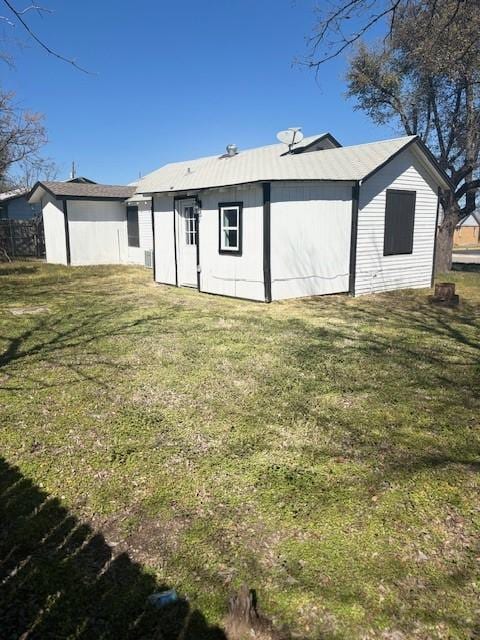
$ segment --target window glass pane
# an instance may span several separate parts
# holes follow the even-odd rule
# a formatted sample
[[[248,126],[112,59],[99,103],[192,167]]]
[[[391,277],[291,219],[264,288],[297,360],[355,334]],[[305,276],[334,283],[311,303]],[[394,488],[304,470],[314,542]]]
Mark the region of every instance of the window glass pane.
[[[223,209],[223,227],[238,227],[238,209]]]
[[[138,207],[127,207],[127,226],[128,242],[128,246],[133,247],[140,247],[139,238]]]
[[[224,233],[224,243],[226,248],[238,248],[238,234],[237,230],[233,230],[231,229],[229,230],[225,230]]]
[[[185,231],[185,241],[186,245],[197,245],[197,229],[198,213],[195,212],[193,206],[189,206],[184,208]]]

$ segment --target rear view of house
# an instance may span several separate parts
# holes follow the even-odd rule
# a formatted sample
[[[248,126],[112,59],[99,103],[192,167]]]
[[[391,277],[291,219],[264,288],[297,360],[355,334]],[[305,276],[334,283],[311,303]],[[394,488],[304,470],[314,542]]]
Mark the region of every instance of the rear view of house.
[[[276,144],[244,151],[231,144],[223,154],[166,165],[143,178],[137,185],[123,186],[74,181],[37,183],[30,195],[30,203],[42,203],[47,261],[70,265],[139,264],[152,267],[155,282],[195,288],[202,292],[265,301],[337,293],[363,294],[395,289],[431,286],[435,247],[439,189],[449,187],[448,178],[416,135],[343,148],[329,132],[303,139],[301,135],[291,144]]]
[[[199,291],[263,301],[346,292],[356,295],[393,289],[430,286],[434,257],[436,223],[438,212],[438,188],[448,188],[448,179],[419,139],[414,136],[343,148],[329,133],[304,139],[290,148],[280,144],[243,151],[230,144],[224,154],[164,166],[138,182],[137,192],[152,198],[154,237],[154,277],[157,282],[195,288]]]

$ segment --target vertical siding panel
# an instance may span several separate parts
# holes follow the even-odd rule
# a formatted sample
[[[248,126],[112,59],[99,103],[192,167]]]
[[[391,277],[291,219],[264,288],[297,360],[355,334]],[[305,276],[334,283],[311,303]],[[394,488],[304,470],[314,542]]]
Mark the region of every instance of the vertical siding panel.
[[[49,263],[62,264],[67,265],[66,242],[64,216],[62,208],[62,202],[46,195],[44,196],[43,215],[46,255],[46,260]]]
[[[349,290],[349,273],[351,222],[351,204],[352,184],[309,182],[302,183],[281,182],[272,184],[271,226],[272,298],[278,299],[343,292]]]
[[[156,268],[155,275],[156,282],[176,285],[175,270],[174,227],[173,222],[173,196],[154,196],[154,203],[155,233],[155,264]]]
[[[123,202],[68,200],[68,212],[71,260],[71,265],[119,264],[127,261],[127,234],[125,212],[125,206]]]

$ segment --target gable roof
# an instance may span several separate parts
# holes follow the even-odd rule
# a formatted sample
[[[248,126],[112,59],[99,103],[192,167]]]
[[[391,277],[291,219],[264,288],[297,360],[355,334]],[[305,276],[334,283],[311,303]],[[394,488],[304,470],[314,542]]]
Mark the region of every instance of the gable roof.
[[[322,134],[318,134],[315,136],[310,136],[304,139],[299,143],[295,144],[292,150],[292,153],[300,153],[305,152],[311,149],[324,141],[328,141],[332,146],[338,148],[343,146],[331,133],[327,132]],[[289,152],[287,151],[284,155],[285,155]]]
[[[140,180],[137,187],[139,193],[170,193],[251,183],[284,180],[311,180],[361,182],[367,179],[408,146],[416,145],[426,164],[442,186],[450,187],[449,179],[417,136],[409,136],[365,144],[309,152],[306,150],[322,136],[311,136],[303,140],[304,152],[285,153],[285,145],[277,144],[241,151],[234,156],[213,156],[182,162],[168,164]]]
[[[130,197],[135,191],[135,186],[111,185],[107,185],[91,183],[73,182],[62,182],[46,181],[37,183],[32,189],[28,198],[30,202],[37,202],[42,196],[42,190],[59,199],[78,199],[101,200],[124,200]]]
[[[77,177],[68,179],[66,182],[75,183],[82,183],[97,184],[96,182],[84,176],[79,176]]]
[[[471,214],[457,225],[457,229],[459,227],[475,227],[480,226],[480,211]]]

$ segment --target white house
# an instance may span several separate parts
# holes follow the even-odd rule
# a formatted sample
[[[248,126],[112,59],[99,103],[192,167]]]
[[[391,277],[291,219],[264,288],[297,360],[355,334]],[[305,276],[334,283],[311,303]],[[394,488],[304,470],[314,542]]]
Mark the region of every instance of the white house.
[[[90,182],[75,181],[61,182],[38,182],[31,191],[29,198],[30,203],[41,203],[43,216],[47,262],[71,265],[126,264],[142,264],[151,265],[152,237],[151,202],[149,198],[139,195],[134,197],[135,186],[102,185]]]
[[[137,192],[152,199],[154,242],[154,278],[155,282],[196,288],[202,292],[266,301],[342,292],[356,295],[393,289],[431,286],[438,207],[438,190],[449,186],[448,178],[418,137],[413,136],[342,148],[330,133],[305,138],[291,149],[281,143],[243,151],[230,144],[225,154],[166,165],[143,178],[137,185]]]

